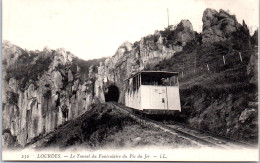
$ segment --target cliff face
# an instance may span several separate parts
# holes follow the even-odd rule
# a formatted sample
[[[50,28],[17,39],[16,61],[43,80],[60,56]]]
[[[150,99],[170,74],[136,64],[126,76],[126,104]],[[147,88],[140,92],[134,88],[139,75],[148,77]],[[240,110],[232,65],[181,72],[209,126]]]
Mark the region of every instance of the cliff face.
[[[63,49],[51,50],[45,49],[41,52],[28,52],[8,42],[3,42],[3,49],[2,53],[3,59],[2,93],[3,113],[3,128],[7,132],[3,135],[16,137],[16,144],[22,146],[31,141],[35,137],[53,130],[59,125],[70,119],[74,118],[88,109],[92,102],[89,100],[92,95],[87,93],[87,82],[82,82],[80,77],[78,77],[79,69],[75,63],[76,58],[71,53],[67,52]]]
[[[195,35],[191,23],[187,20],[183,20],[174,28],[171,26],[167,28],[163,31],[155,31],[155,34],[144,37],[139,41],[132,44],[128,42],[124,42],[117,50],[114,56],[105,60],[105,62],[100,64],[98,68],[98,72],[95,76],[96,80],[95,85],[95,94],[97,98],[103,102],[106,100],[105,95],[111,85],[118,87],[119,93],[119,98],[118,102],[124,103],[124,94],[125,90],[124,85],[124,80],[132,74],[145,69],[149,69],[150,66],[158,63],[163,60],[171,58],[177,52],[181,51],[187,43],[195,40]]]

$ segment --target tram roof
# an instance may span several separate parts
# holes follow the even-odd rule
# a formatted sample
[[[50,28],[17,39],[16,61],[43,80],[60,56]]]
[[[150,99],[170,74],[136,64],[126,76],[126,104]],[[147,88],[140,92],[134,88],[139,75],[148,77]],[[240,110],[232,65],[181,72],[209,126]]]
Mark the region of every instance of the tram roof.
[[[143,76],[141,77],[150,78],[155,78],[153,77],[160,78],[166,78],[174,76],[178,76],[178,72],[161,71],[160,71],[140,71],[132,75],[128,78],[123,81],[129,80],[129,79],[134,77],[140,74]]]

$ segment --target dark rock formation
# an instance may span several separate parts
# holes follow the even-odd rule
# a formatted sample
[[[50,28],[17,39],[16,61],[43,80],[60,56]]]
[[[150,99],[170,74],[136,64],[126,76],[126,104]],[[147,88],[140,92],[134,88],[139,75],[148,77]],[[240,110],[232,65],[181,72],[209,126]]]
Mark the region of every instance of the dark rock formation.
[[[230,40],[234,38],[234,33],[237,32],[249,33],[249,31],[247,27],[243,21],[243,25],[242,25],[238,23],[235,15],[232,15],[225,11],[221,9],[220,9],[218,13],[216,10],[210,9],[209,8],[204,11],[202,20],[203,22],[202,42],[205,44],[212,44],[212,43],[221,41]],[[242,28],[245,31],[241,31]]]
[[[182,20],[177,26],[176,30],[174,31],[176,31],[174,37],[174,43],[181,43],[182,46],[185,46],[188,42],[196,40],[195,39],[195,33],[193,29],[193,27],[190,21],[188,20]]]

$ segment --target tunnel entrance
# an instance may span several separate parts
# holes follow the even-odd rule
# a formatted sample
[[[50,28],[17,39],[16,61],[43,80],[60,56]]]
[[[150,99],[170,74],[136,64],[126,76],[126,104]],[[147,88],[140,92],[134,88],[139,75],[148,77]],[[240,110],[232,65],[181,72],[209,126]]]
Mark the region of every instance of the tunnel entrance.
[[[108,87],[105,92],[105,101],[107,102],[111,101],[115,101],[118,102],[119,98],[119,90],[117,86],[113,85],[112,85]]]

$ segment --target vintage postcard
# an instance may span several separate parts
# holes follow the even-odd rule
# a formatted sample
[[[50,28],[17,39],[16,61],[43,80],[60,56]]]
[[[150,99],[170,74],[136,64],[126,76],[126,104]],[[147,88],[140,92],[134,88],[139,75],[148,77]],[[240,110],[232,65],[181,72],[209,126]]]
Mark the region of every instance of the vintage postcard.
[[[2,63],[2,160],[7,161],[255,161],[259,161],[258,134],[258,73],[258,50],[259,0],[253,0],[97,0],[2,0],[2,47],[1,51]]]

